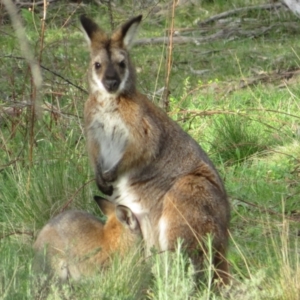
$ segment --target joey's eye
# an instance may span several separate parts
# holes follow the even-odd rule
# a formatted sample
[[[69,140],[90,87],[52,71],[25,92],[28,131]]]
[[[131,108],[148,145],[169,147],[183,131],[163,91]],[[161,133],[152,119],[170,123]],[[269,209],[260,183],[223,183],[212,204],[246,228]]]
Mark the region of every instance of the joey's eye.
[[[100,69],[101,68],[101,64],[99,62],[95,62],[95,64],[94,65],[96,70]]]
[[[126,65],[124,60],[123,59],[120,63],[119,61],[119,65],[121,68],[125,68],[126,66]]]

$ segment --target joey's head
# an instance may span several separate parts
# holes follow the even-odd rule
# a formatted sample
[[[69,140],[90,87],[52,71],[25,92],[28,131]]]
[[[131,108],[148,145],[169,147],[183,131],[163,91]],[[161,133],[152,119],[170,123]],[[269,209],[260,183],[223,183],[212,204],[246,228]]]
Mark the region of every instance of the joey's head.
[[[134,244],[138,244],[142,239],[142,234],[138,219],[128,207],[121,205],[116,205],[103,198],[99,196],[94,196],[94,199],[103,213],[106,217],[107,215],[106,228],[117,227],[121,230],[118,231],[121,233],[119,237],[114,237],[115,240],[119,239],[122,248],[129,248],[133,246]],[[125,250],[127,249],[120,249]]]
[[[131,63],[128,51],[132,45],[133,41],[142,18],[141,15],[131,19],[114,31],[110,37],[92,20],[83,15],[82,15],[80,19],[82,26],[84,32],[90,48],[91,58],[91,62],[89,68],[89,78],[90,92],[94,93],[118,95],[123,94],[132,94],[135,90],[135,70]]]

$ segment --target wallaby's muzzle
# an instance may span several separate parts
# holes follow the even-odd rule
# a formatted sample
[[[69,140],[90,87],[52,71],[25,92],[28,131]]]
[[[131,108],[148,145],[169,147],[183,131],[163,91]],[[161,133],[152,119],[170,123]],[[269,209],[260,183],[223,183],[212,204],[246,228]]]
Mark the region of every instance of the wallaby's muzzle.
[[[120,81],[115,79],[108,79],[103,81],[104,86],[108,92],[113,93],[117,91],[120,83]]]
[[[116,93],[119,88],[121,81],[121,80],[117,72],[112,64],[110,64],[107,69],[104,75],[104,77],[102,81],[105,88],[109,93]]]

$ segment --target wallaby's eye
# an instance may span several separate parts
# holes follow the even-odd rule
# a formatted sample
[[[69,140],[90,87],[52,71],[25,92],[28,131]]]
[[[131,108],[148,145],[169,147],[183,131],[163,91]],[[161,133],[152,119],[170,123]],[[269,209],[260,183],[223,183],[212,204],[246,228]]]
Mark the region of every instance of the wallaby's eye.
[[[94,66],[95,64],[95,69],[97,70],[101,68],[101,64],[99,62],[95,62]]]
[[[120,63],[119,61],[119,65],[121,68],[125,68],[126,66],[126,65],[124,60],[123,59]]]

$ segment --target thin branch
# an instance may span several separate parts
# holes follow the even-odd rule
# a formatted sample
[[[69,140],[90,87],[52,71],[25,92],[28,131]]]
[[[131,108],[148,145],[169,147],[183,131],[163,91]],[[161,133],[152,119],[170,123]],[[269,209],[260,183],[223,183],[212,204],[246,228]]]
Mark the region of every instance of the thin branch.
[[[81,6],[82,2],[82,0],[78,1],[77,0],[77,4],[75,8],[68,16],[64,23],[61,27],[61,29],[65,27],[69,22],[70,20],[76,12]]]
[[[64,81],[78,89],[86,94],[88,94],[88,91],[77,85],[72,82],[68,79],[64,77],[56,72],[42,65],[40,65],[41,68],[60,78],[64,80]],[[24,57],[14,56],[10,55],[6,55],[4,56],[0,56],[3,58],[12,58],[22,60],[24,60]]]
[[[236,111],[215,110],[204,111],[190,110],[181,110],[177,112],[170,112],[169,115],[171,116],[174,114],[189,114],[192,116],[189,116],[190,118],[198,116],[209,116],[221,114],[241,115],[246,115],[249,111],[266,112],[270,112],[278,114],[286,115],[295,118],[300,119],[300,116],[295,115],[281,111],[274,110],[270,109],[254,109],[256,108],[250,109],[250,108],[244,111],[240,110],[238,112]],[[186,118],[182,118],[177,120],[177,122],[184,121],[186,121]]]
[[[280,151],[272,149],[271,149],[267,151],[270,151],[268,152],[276,153],[284,155],[293,159],[298,163],[300,163],[300,159],[299,159],[293,155]],[[293,173],[292,171],[291,173]]]
[[[34,2],[36,1],[30,2],[23,2],[17,1],[16,4],[18,8],[28,8],[36,6],[40,6],[44,5],[44,0],[42,1]],[[54,2],[58,2],[58,0],[47,0],[48,5],[49,4]]]
[[[60,213],[64,211],[71,203],[74,199],[75,196],[86,186],[92,182],[96,180],[94,178],[90,180],[83,184],[80,188],[76,190],[74,194],[73,194],[62,208],[61,207]]]
[[[282,213],[279,213],[271,209],[268,209],[259,205],[249,202],[245,200],[234,198],[234,199],[238,201],[246,204],[252,207],[254,207],[261,211],[265,212],[271,215],[276,215],[274,216],[282,217]],[[300,218],[299,220],[297,217],[290,216],[286,216],[285,214],[285,218],[286,218],[294,222],[300,222]]]
[[[201,26],[206,25],[209,23],[222,19],[227,18],[238,13],[245,12],[253,10],[267,10],[278,9],[284,7],[284,4],[280,2],[278,3],[264,4],[256,6],[243,7],[227,11],[216,15],[205,20],[206,21],[198,22],[198,24],[196,25]]]
[[[40,85],[37,85],[35,80],[34,78],[34,74],[32,74],[33,81],[32,88],[33,86],[33,91],[31,99],[32,103],[31,110],[30,134],[29,137],[30,141],[29,156],[29,162],[31,166],[33,162],[33,155],[35,132],[34,133],[35,126],[35,122],[37,114],[38,105],[36,103],[37,100],[39,100],[42,86],[42,76],[40,71],[40,67],[38,67],[40,79]],[[41,65],[43,49],[45,32],[45,26],[47,7],[47,1],[43,0],[43,17],[41,20],[41,28],[40,41],[39,39],[40,44],[40,48],[38,60],[38,66],[40,66]]]
[[[201,44],[214,41],[220,39],[248,38],[252,38],[260,36],[266,33],[271,30],[277,26],[277,24],[273,24],[266,27],[260,26],[258,30],[244,30],[240,28],[224,28],[217,32],[208,36],[202,37],[196,37],[174,36],[172,39],[173,44],[182,44],[193,43],[197,45],[197,46]],[[169,45],[169,37],[158,37],[156,38],[151,38],[136,40],[135,45],[143,46],[151,44],[151,45],[158,44],[162,44]]]
[[[240,80],[238,86],[229,88],[226,92],[226,95],[234,91],[246,88],[250,86],[255,85],[261,82],[271,82],[276,80],[289,79],[295,75],[299,75],[300,73],[300,69],[295,69],[297,70],[289,71],[285,71],[281,72],[275,71],[271,73],[262,74],[252,78],[247,78]]]
[[[40,101],[41,96],[42,80],[42,76],[39,64],[34,57],[33,52],[30,48],[26,33],[16,6],[11,0],[3,0],[4,5],[7,11],[10,16],[11,20],[13,26],[18,40],[20,45],[21,52],[25,58],[29,66],[31,71],[32,87],[33,88],[32,95],[31,119],[31,123],[30,136],[31,139],[29,153],[29,161],[31,165],[33,158],[33,152],[32,148],[33,142],[33,133],[35,117],[35,113],[37,112],[37,108]],[[43,0],[43,5],[45,2]]]
[[[10,166],[10,165],[14,164],[22,159],[17,158],[4,165],[1,165],[0,168],[0,172],[2,172],[5,168]]]
[[[56,72],[42,65],[40,67],[45,70],[62,79],[69,84],[73,86],[86,94],[88,94],[88,91],[77,85],[73,83],[68,79],[64,77]]]
[[[56,109],[58,108],[51,108],[47,107],[47,102],[45,103],[46,104],[39,107],[40,110],[56,114],[61,116],[74,117],[81,119],[83,118],[83,117],[77,114],[76,115],[71,113],[61,112],[63,111]],[[30,107],[32,104],[29,102],[24,102],[10,101],[6,101],[12,106],[13,104],[13,107],[18,108],[22,110],[25,107]],[[1,113],[1,109],[0,111]]]
[[[113,31],[115,27],[114,22],[112,9],[111,0],[107,0],[105,1],[107,6],[109,18],[110,21],[111,31]]]
[[[169,95],[170,93],[169,88],[169,84],[172,66],[172,59],[173,45],[174,25],[175,13],[175,9],[176,3],[175,5],[175,0],[173,0],[171,16],[171,22],[169,32],[169,42],[167,50],[166,69],[165,84],[163,93],[162,98],[162,107],[167,113],[169,110]]]
[[[28,235],[33,238],[34,237],[34,233],[31,231],[22,231],[16,230],[16,231],[0,236],[0,239],[3,239],[10,236],[15,235]]]

